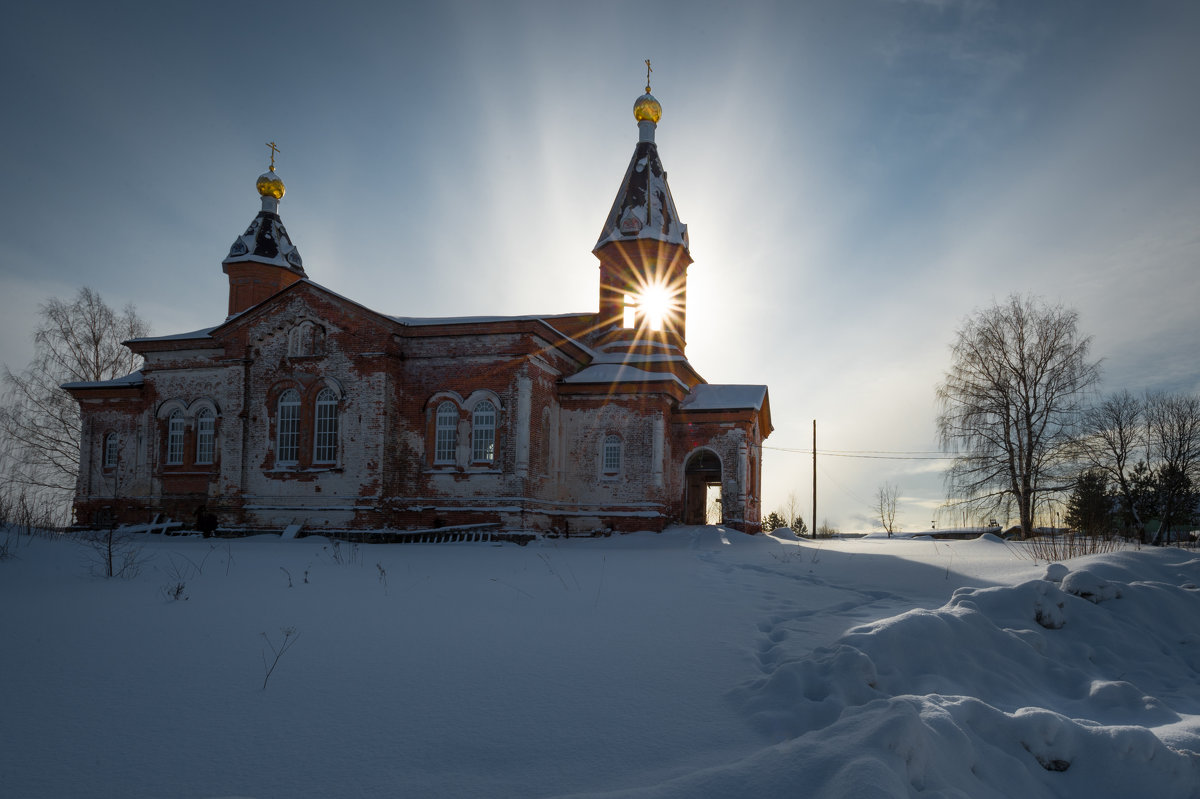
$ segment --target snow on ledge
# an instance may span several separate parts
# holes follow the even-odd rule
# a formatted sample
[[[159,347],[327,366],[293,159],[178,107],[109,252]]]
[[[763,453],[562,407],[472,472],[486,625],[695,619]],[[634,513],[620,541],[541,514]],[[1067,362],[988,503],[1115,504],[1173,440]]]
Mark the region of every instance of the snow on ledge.
[[[62,384],[60,387],[67,390],[85,388],[117,388],[124,387],[139,386],[143,384],[143,373],[139,370],[125,376],[105,381],[80,381]]]
[[[563,383],[572,384],[605,384],[628,383],[666,382],[673,382],[687,389],[687,384],[673,374],[649,371],[622,364],[598,364],[584,368],[579,372],[564,379]]]
[[[765,385],[709,384],[698,384],[680,404],[681,410],[725,410],[744,409],[761,410],[768,389]]]

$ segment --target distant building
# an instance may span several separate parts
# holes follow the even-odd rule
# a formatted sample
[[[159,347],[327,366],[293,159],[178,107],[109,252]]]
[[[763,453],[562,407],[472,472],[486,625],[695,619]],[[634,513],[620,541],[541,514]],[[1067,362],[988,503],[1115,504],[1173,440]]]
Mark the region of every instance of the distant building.
[[[653,137],[662,111],[648,88],[635,104],[639,141],[593,251],[600,262],[598,312],[553,315],[426,318],[388,315],[352,301],[311,280],[277,210],[285,189],[273,166],[256,183],[263,207],[222,262],[229,281],[228,318],[200,331],[131,340],[126,345],[145,358],[143,370],[115,381],[64,385],[80,404],[84,424],[75,511],[78,523],[144,522],[159,514],[190,522],[201,513],[214,514],[223,528],[251,532],[301,524],[310,531],[443,529],[468,526],[575,533],[660,529],[672,522],[703,523],[709,498],[719,496],[723,523],[751,533],[760,530],[761,443],[772,430],[767,387],[707,384],[685,357],[687,269],[691,260],[686,226],[679,219]]]

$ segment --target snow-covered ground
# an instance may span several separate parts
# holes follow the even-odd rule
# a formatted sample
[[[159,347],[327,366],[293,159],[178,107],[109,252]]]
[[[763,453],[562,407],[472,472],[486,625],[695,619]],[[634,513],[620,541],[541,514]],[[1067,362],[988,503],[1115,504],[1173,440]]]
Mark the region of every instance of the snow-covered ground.
[[[639,797],[1200,796],[1200,556],[1176,549],[1146,549],[1086,557],[1052,567],[993,537],[955,542],[877,537],[825,543],[742,535],[707,526],[600,539],[540,540],[530,544],[336,545],[322,538],[214,540],[139,534],[145,563],[134,580],[93,577],[82,548],[69,540],[21,539],[0,567],[0,793],[13,797],[526,797],[570,795]],[[295,629],[265,688],[263,655]]]

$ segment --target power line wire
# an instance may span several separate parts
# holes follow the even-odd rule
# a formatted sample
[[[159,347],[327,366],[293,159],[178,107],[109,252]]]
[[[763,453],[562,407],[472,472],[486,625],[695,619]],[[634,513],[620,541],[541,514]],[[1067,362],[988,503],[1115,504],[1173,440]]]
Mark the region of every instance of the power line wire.
[[[936,454],[931,451],[884,451],[878,450],[850,451],[817,450],[817,455],[833,457],[872,459],[911,460],[943,460],[952,459],[951,456]],[[761,449],[802,454],[811,454],[812,450],[808,449],[781,447],[763,445]]]
[[[845,486],[823,467],[819,467],[822,475],[831,482],[845,494],[849,496],[857,502],[865,505],[870,506],[870,502],[864,500],[855,493]]]

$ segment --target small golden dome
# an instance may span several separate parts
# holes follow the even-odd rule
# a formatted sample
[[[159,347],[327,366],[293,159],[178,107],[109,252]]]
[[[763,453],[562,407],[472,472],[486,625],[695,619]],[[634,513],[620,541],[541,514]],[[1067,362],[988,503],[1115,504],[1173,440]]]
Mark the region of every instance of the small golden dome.
[[[662,115],[662,109],[660,103],[651,95],[647,88],[647,93],[643,95],[636,100],[633,108],[635,119],[639,122],[647,120],[657,124]]]
[[[286,191],[284,183],[275,173],[273,166],[268,172],[263,174],[258,177],[256,185],[257,190],[263,197],[272,196],[277,200],[282,199]]]

